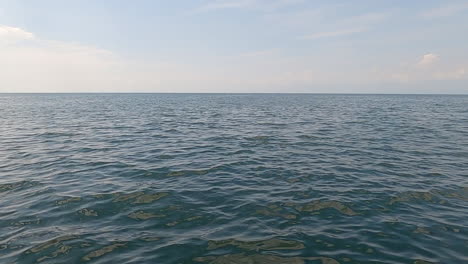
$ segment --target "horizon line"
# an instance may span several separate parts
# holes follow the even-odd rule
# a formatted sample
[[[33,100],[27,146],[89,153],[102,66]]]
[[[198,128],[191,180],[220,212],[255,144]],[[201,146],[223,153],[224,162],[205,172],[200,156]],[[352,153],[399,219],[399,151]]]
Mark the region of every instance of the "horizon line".
[[[357,93],[336,93],[304,92],[0,92],[0,94],[63,94],[221,94],[244,94],[248,95],[249,94],[256,95],[260,94],[281,95],[281,94],[290,95],[298,94],[299,95],[303,94],[304,95],[308,94],[313,95],[455,95],[468,96],[468,93]]]

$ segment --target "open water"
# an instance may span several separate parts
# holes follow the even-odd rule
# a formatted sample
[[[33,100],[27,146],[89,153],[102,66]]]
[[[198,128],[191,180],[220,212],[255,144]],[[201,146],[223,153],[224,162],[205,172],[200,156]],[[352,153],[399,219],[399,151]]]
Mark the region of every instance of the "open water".
[[[74,263],[275,264],[400,263],[417,264],[438,263],[451,264],[468,263],[468,96],[376,95],[172,94],[0,94],[0,263]]]

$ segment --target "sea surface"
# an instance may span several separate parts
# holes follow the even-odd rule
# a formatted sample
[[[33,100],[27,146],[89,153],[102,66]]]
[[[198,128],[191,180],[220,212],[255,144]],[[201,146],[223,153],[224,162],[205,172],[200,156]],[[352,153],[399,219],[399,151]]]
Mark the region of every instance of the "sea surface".
[[[282,264],[393,263],[422,264],[432,263],[455,264],[468,263],[468,96],[372,95],[226,94],[0,94],[0,263],[57,263]]]

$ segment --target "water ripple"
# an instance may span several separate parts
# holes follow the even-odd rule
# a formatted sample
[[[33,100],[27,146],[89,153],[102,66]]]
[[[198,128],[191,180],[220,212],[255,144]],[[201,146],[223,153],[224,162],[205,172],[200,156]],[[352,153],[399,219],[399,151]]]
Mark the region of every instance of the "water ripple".
[[[0,103],[0,178],[0,263],[206,263],[210,264],[249,263],[287,264],[388,263],[468,263],[468,142],[468,96],[322,95],[180,95],[162,94],[156,95],[64,94],[60,95],[1,95]]]

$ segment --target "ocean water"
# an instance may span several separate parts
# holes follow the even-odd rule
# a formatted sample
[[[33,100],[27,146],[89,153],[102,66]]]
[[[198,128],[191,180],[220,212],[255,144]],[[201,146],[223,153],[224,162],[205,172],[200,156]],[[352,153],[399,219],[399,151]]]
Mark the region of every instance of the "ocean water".
[[[0,94],[0,263],[142,263],[271,264],[404,263],[413,264],[436,263],[468,263],[468,96],[372,95],[126,94],[73,94],[37,95]]]

